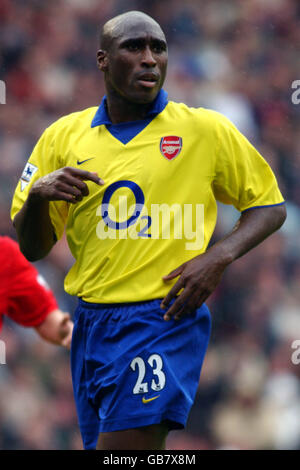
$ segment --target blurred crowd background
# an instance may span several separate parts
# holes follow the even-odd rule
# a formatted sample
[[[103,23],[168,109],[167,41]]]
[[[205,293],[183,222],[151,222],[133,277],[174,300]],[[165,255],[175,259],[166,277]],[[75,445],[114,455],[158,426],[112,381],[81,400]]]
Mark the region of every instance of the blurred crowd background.
[[[5,81],[7,89],[6,104],[0,106],[0,233],[16,238],[9,216],[12,194],[33,147],[45,128],[62,115],[99,104],[104,92],[102,77],[95,64],[100,25],[115,15],[133,9],[142,10],[158,20],[166,34],[169,44],[169,72],[165,87],[170,99],[196,107],[202,106],[215,109],[227,115],[260,151],[273,168],[287,202],[288,218],[283,228],[260,246],[228,268],[219,287],[208,302],[213,315],[213,329],[195,403],[186,430],[169,434],[167,447],[173,449],[300,449],[300,364],[294,364],[292,343],[300,338],[300,131],[299,127],[300,105],[292,102],[292,82],[300,78],[300,3],[296,0],[184,0],[124,0],[0,0],[0,79]],[[82,449],[74,405],[67,352],[42,342],[33,331],[20,328],[7,321],[1,336],[6,342],[7,365],[0,365],[0,449]],[[63,239],[48,257],[36,265],[54,291],[62,310],[73,312],[77,301],[63,292],[63,279],[73,261]],[[226,206],[220,206],[219,217],[214,239],[218,239],[231,228],[240,214]]]

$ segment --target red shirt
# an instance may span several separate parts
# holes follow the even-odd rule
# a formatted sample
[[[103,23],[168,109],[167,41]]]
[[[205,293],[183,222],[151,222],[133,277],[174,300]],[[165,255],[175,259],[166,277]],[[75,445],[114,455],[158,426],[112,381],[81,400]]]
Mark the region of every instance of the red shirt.
[[[36,326],[43,322],[43,321],[50,312],[58,308],[56,301],[51,291],[41,283],[41,277],[33,266],[26,259],[20,251],[17,243],[9,238],[0,236],[0,331],[2,326],[2,315],[5,314],[19,324],[28,327]]]

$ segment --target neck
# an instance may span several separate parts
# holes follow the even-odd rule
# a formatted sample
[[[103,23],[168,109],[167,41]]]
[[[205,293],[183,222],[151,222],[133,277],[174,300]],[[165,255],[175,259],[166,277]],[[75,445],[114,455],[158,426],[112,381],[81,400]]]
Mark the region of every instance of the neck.
[[[110,118],[113,124],[118,124],[118,123],[135,121],[145,119],[146,116],[153,103],[154,102],[146,103],[134,103],[127,100],[113,90],[107,90],[107,110]]]

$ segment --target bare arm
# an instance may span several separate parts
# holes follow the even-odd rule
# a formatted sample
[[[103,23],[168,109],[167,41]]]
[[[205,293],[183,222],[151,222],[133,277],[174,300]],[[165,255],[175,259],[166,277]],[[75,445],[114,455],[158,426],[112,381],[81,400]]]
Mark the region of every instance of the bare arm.
[[[277,206],[252,209],[242,213],[241,217],[231,233],[215,244],[205,253],[196,257],[180,266],[162,279],[166,282],[180,276],[176,283],[162,301],[161,308],[167,308],[171,300],[176,297],[181,289],[184,289],[173,304],[167,311],[164,316],[164,320],[169,320],[173,317],[178,320],[183,315],[191,312],[202,305],[219,283],[225,268],[235,260],[243,255],[263,241],[266,238],[281,227],[286,218],[286,210],[285,205],[277,205]]]
[[[39,179],[35,182],[30,190],[28,197],[22,208],[14,218],[14,225],[16,229],[20,248],[25,257],[30,261],[35,261],[42,258],[47,255],[55,243],[56,238],[49,214],[49,201],[65,201],[69,203],[75,204],[89,194],[88,188],[86,184],[83,180],[88,180],[100,185],[104,184],[103,180],[99,178],[97,174],[75,168],[66,167],[55,171]]]
[[[49,215],[49,201],[40,198],[31,193],[20,211],[16,215],[14,219],[14,225],[16,229],[20,248],[21,251],[29,261],[35,261],[42,258],[47,255],[57,240],[55,234]]]

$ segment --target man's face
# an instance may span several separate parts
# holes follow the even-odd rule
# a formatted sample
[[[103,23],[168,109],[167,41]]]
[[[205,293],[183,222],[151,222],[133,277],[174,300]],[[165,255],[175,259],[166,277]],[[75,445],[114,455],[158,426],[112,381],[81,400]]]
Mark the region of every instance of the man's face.
[[[106,55],[105,59],[98,52],[98,61],[100,69],[105,72],[105,76],[107,91],[114,91],[129,101],[135,103],[151,103],[156,97],[164,82],[166,74],[168,55],[165,37],[159,26],[155,23],[144,21],[132,21],[120,26],[111,41],[111,45]]]

